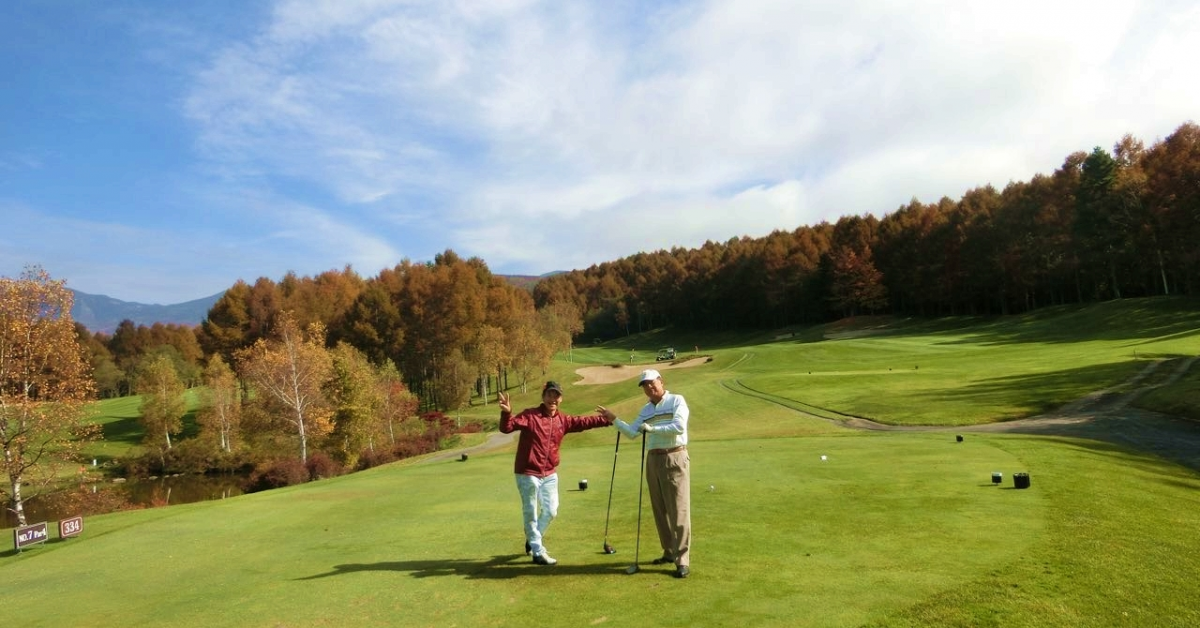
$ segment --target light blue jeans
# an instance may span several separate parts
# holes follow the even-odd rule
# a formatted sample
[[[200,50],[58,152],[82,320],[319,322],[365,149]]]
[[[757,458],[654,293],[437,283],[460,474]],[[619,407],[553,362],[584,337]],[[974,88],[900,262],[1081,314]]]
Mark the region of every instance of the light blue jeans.
[[[542,541],[547,528],[556,516],[559,503],[558,488],[558,477],[556,473],[543,478],[520,474],[515,474],[517,487],[521,498],[525,537],[534,555],[546,554],[546,550]]]

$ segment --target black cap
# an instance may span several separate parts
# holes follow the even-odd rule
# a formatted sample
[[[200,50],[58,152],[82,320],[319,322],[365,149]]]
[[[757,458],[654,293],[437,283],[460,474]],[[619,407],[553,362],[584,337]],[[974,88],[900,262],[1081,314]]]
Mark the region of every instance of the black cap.
[[[543,394],[548,391],[552,390],[558,393],[560,396],[563,395],[563,391],[557,382],[553,381],[547,381],[543,388]]]

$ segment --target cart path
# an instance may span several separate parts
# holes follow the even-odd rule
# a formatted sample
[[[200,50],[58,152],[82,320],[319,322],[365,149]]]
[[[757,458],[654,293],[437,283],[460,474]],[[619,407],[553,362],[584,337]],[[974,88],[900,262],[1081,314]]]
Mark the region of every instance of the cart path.
[[[440,451],[420,460],[420,463],[426,463],[439,462],[451,459],[461,459],[462,454],[467,454],[469,460],[469,455],[475,453],[482,453],[501,449],[511,444],[514,440],[516,432],[506,434],[499,432],[494,432],[489,434],[485,442],[471,447]]]
[[[958,428],[962,432],[1016,433],[1079,438],[1109,443],[1153,454],[1200,472],[1200,422],[1180,418],[1134,407],[1132,403],[1138,396],[1156,387],[1176,382],[1191,369],[1198,357],[1192,358],[1153,362],[1118,389],[1131,389],[1123,393],[1098,391],[1052,412],[1025,419]],[[1162,367],[1175,369],[1160,384],[1149,386],[1138,385],[1150,374]]]
[[[1175,417],[1131,406],[1138,396],[1154,388],[1176,382],[1189,371],[1200,356],[1190,358],[1152,362],[1136,375],[1113,389],[1130,391],[1121,393],[1105,390],[1094,392],[1051,412],[1023,419],[985,424],[952,427],[936,426],[901,426],[887,425],[860,418],[840,420],[824,419],[850,428],[881,431],[929,431],[963,433],[1009,433],[1086,439],[1149,453],[1200,472],[1200,422]],[[1151,374],[1163,367],[1175,369],[1161,383],[1150,386],[1139,385]]]
[[[808,405],[792,400],[784,403],[770,395],[749,389],[739,383],[721,382],[727,390],[779,404],[805,416],[853,429],[896,432],[1009,433],[1085,439],[1152,454],[1200,472],[1200,422],[1176,417],[1134,407],[1132,403],[1137,397],[1154,388],[1176,382],[1191,369],[1200,356],[1183,359],[1153,361],[1129,380],[1109,390],[1096,391],[1051,412],[1019,420],[964,426],[902,426],[882,424],[868,419],[843,415],[835,411],[813,406],[811,412],[795,407]],[[1161,368],[1173,368],[1172,372],[1158,384],[1143,387],[1142,382]]]

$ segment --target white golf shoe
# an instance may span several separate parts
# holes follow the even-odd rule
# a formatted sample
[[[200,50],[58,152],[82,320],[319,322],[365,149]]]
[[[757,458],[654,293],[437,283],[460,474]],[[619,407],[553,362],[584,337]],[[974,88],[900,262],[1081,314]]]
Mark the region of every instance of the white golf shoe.
[[[549,566],[557,564],[558,561],[547,553],[543,551],[543,553],[533,555],[533,563],[540,565],[544,565]]]

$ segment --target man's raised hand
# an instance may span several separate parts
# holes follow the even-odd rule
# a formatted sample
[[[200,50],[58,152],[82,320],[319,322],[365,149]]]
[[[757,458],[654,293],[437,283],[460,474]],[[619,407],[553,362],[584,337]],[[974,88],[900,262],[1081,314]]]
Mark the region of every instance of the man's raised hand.
[[[498,401],[500,408],[504,412],[511,412],[511,408],[509,398],[507,394],[503,392],[498,392]]]

